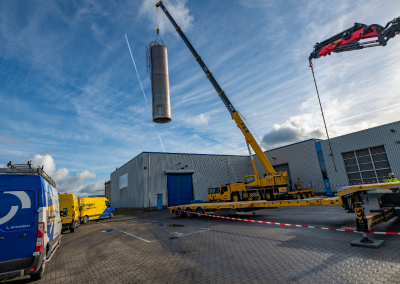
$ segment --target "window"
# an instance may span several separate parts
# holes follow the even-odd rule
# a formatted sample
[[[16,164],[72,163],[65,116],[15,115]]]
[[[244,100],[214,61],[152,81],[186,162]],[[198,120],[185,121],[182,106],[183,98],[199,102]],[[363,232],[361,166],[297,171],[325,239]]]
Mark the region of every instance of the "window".
[[[223,186],[225,187],[221,187],[221,194],[224,194],[227,190],[227,186]]]
[[[106,206],[110,206],[111,205],[109,201],[105,201]]]
[[[217,188],[210,188],[208,193],[211,194],[221,193],[220,192],[220,188],[219,187]]]
[[[66,208],[65,207],[61,213],[61,217],[66,217],[68,214],[68,209]]]
[[[384,146],[380,146],[342,153],[346,170],[350,184],[361,183],[378,182],[383,179],[383,176],[387,176],[391,171],[390,165],[386,154]]]
[[[245,182],[243,183],[247,184],[255,181],[255,177],[254,176],[250,176],[245,178]]]

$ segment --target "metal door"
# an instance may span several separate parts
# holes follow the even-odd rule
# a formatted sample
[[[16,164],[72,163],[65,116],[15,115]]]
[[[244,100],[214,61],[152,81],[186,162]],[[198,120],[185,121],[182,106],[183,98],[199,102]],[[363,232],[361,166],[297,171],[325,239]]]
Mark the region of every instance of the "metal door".
[[[170,206],[183,205],[190,204],[190,201],[193,200],[192,174],[181,174],[183,175],[175,174],[167,174],[168,197],[168,205]]]
[[[162,194],[157,194],[157,210],[162,210]]]

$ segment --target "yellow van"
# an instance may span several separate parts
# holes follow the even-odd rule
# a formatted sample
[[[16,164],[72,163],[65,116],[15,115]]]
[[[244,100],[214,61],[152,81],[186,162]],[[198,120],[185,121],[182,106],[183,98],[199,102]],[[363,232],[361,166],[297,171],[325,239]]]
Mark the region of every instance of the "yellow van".
[[[78,227],[80,223],[80,214],[78,198],[73,194],[69,194],[65,193],[66,194],[59,194],[60,210],[61,219],[62,223],[62,230],[64,231],[69,229],[72,234],[77,226]]]
[[[82,208],[81,213],[81,222],[85,224],[90,220],[94,220],[102,218],[112,218],[114,214],[114,209],[109,201],[106,197],[102,196],[103,197],[95,197],[79,198],[79,206]]]

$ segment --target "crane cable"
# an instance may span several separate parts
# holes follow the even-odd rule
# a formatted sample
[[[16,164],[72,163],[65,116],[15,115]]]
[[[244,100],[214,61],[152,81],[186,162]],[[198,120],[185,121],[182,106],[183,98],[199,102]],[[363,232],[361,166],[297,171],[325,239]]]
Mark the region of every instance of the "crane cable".
[[[324,115],[320,98],[318,90],[314,73],[313,66],[311,60],[309,61],[310,65],[309,66],[311,69],[314,81],[317,94],[318,99],[321,112],[325,128],[328,142],[329,143],[330,151],[331,152],[330,155],[332,158],[335,170],[335,172],[337,172],[337,168],[336,167],[334,158],[331,145],[330,140],[328,133],[328,131],[326,123],[324,116]]]
[[[157,6],[156,19],[156,26],[157,36],[159,33],[159,28],[158,13],[158,8]]]

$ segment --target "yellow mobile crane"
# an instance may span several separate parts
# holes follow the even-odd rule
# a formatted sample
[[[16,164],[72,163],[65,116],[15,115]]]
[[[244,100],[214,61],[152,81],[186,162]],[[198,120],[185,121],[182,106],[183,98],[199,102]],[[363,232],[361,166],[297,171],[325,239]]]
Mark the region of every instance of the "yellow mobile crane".
[[[264,199],[270,200],[273,199],[279,199],[280,196],[300,198],[304,198],[314,195],[312,190],[302,191],[291,191],[289,184],[288,175],[286,171],[276,172],[271,164],[247,127],[239,113],[232,104],[208,68],[203,61],[201,57],[193,47],[187,38],[163,4],[163,1],[159,1],[155,6],[161,8],[183,40],[193,55],[221,99],[227,108],[238,127],[242,132],[245,138],[250,155],[255,174],[251,175],[245,176],[243,183],[234,183],[216,187],[209,188],[209,200],[214,201],[232,201],[236,202],[241,200]],[[267,173],[262,177],[259,176],[249,145],[251,146]]]

